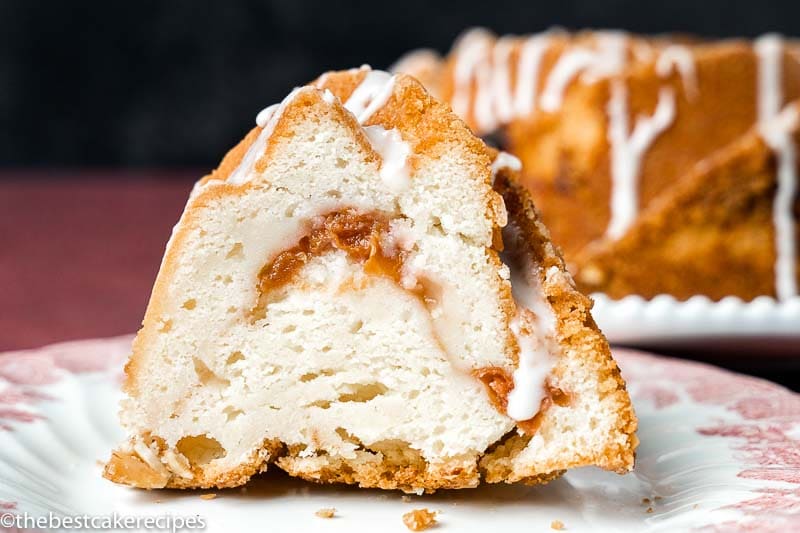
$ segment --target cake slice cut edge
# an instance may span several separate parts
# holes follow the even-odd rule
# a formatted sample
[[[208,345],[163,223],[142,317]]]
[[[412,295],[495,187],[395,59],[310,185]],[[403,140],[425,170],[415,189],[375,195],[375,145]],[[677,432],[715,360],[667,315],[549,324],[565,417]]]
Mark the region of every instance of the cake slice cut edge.
[[[130,439],[113,452],[103,474],[112,481],[143,488],[232,487],[274,464],[291,475],[318,482],[339,482],[416,492],[476,486],[480,482],[544,482],[575,466],[595,465],[624,474],[633,467],[636,421],[620,372],[590,314],[591,301],[577,291],[526,193],[514,182],[514,164],[507,165],[442,104],[430,97],[415,79],[362,68],[327,74],[259,115],[259,123],[210,175],[199,181],[170,240],[126,372],[121,418]]]

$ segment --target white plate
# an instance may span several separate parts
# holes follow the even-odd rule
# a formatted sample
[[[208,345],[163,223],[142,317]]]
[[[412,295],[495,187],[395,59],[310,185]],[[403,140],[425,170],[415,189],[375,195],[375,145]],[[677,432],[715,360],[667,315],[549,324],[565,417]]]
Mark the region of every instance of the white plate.
[[[122,436],[116,420],[119,378],[131,337],[60,344],[33,351],[0,354],[0,513],[3,521],[56,517],[129,517],[198,517],[206,523],[208,531],[253,531],[404,532],[401,515],[421,506],[439,512],[438,531],[471,532],[502,531],[549,531],[552,520],[562,521],[567,531],[678,531],[695,529],[713,531],[800,531],[800,397],[774,384],[703,365],[621,350],[615,352],[632,394],[640,421],[638,458],[635,472],[625,477],[591,468],[572,471],[546,486],[489,486],[416,497],[405,503],[399,493],[338,486],[319,486],[288,478],[274,470],[241,489],[217,491],[215,500],[200,499],[210,491],[143,491],[117,486],[101,478],[101,462]],[[338,509],[334,519],[317,518],[314,513],[325,506]]]
[[[648,345],[692,345],[698,341],[719,339],[734,340],[753,338],[766,338],[800,343],[800,296],[779,302],[774,298],[763,296],[746,303],[737,297],[728,297],[716,302],[704,296],[695,296],[681,302],[668,295],[659,295],[650,300],[637,296],[629,296],[616,301],[603,294],[592,294],[595,304],[592,313],[601,329],[612,343]]]

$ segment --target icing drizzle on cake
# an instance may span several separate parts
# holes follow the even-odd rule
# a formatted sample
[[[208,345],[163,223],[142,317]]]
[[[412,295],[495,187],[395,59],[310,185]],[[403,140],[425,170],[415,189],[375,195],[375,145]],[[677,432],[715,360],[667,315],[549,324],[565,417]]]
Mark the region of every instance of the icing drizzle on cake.
[[[379,125],[366,126],[364,130],[374,150],[381,156],[382,160],[379,176],[386,186],[393,192],[398,193],[408,188],[410,183],[407,159],[410,153],[409,144],[403,141],[397,128],[388,130]]]
[[[509,67],[509,63],[514,44],[511,38],[505,37],[497,40],[493,50],[492,61],[494,72],[490,80],[490,97],[487,98],[488,102],[484,105],[489,106],[488,113],[494,112],[495,116],[488,120],[504,123],[512,119],[514,115],[511,72]]]
[[[611,146],[611,171],[612,176],[611,205],[611,217],[606,233],[608,238],[617,239],[623,235],[634,220],[638,211],[638,178],[643,157],[656,138],[673,123],[676,111],[674,90],[665,86],[661,88],[657,105],[651,116],[639,116],[632,131],[629,134],[629,115],[627,99],[627,89],[622,80],[614,79],[611,84],[611,96],[607,108],[609,119],[608,135]]]
[[[552,36],[561,32],[555,29],[529,37],[518,47],[518,38],[510,36],[497,39],[487,30],[477,28],[465,33],[455,45],[455,61],[451,101],[454,111],[462,117],[472,116],[480,131],[489,132],[515,118],[531,114],[536,108],[537,99],[541,110],[554,113],[561,105],[566,89],[581,73],[588,82],[620,72],[626,61],[626,38],[623,32],[598,32],[593,43],[586,46],[577,46],[563,53],[545,80],[541,96],[537,95],[543,58],[552,41]],[[517,47],[517,60],[513,72],[510,64]]]
[[[507,152],[500,151],[495,158],[491,166],[493,180],[502,169],[508,168],[514,171],[519,171],[523,168],[521,162],[518,158]]]
[[[583,72],[590,81],[617,73],[625,66],[625,35],[617,32],[605,32],[597,35],[596,50],[580,46],[572,49],[562,54],[549,76],[547,83],[541,97],[540,105],[543,110],[549,112],[556,112],[561,106],[566,89],[573,80]]]
[[[570,48],[562,53],[544,81],[541,95],[537,94],[543,58],[551,43],[553,31],[529,37],[518,48],[516,75],[513,80],[509,66],[515,41],[511,36],[496,39],[486,30],[475,28],[461,37],[455,47],[454,86],[451,100],[454,110],[463,117],[473,116],[477,127],[486,133],[518,117],[531,115],[537,107],[546,112],[556,112],[561,106],[568,87],[578,77],[589,82],[618,75],[626,67],[628,40],[624,32],[597,32],[592,42]],[[609,137],[612,147],[612,173],[611,215],[606,235],[617,239],[626,231],[638,212],[638,180],[642,160],[652,143],[673,122],[675,114],[675,96],[672,89],[662,88],[658,103],[652,117],[639,117],[632,132],[628,131],[627,89],[619,79],[611,81],[611,97],[608,104],[609,122]],[[677,46],[663,51],[656,68],[666,76],[676,66],[682,75],[687,94],[696,89],[693,59],[686,48]]]
[[[356,88],[345,103],[344,107],[354,114],[360,124],[364,124],[376,111],[384,106],[392,95],[396,78],[385,71],[369,70],[363,80]]]
[[[457,50],[457,57],[454,69],[454,88],[451,103],[453,109],[460,117],[466,117],[470,115],[470,95],[474,77],[477,77],[478,92],[480,92],[480,84],[486,72],[488,52],[492,44],[492,36],[488,31],[479,28],[471,30],[459,38],[455,46]],[[477,102],[479,98],[475,96],[475,108],[479,107]]]
[[[515,225],[509,224],[503,231],[503,238],[508,248],[501,255],[501,259],[509,268],[512,293],[517,309],[517,314],[508,324],[519,348],[519,359],[517,367],[513,373],[514,388],[508,393],[506,412],[509,417],[518,421],[529,420],[539,412],[542,401],[547,395],[545,384],[546,378],[551,372],[557,347],[556,334],[556,320],[552,309],[544,297],[537,275],[537,267],[524,251],[523,235]]]
[[[399,192],[408,187],[410,170],[407,163],[410,147],[404,142],[396,129],[387,130],[380,125],[364,127],[364,131],[372,146],[382,159],[379,175],[384,183],[394,192]],[[393,93],[396,77],[385,72],[372,70],[369,66],[365,65],[357,70],[366,71],[366,75],[344,104],[344,107],[354,115],[359,123],[363,125],[371,116],[385,105]],[[250,146],[241,162],[228,178],[228,182],[234,184],[242,184],[248,181],[259,157],[263,155],[275,127],[287,105],[303,90],[315,90],[311,88],[295,88],[281,103],[269,106],[256,115],[256,124],[263,129],[254,143]],[[336,98],[329,89],[323,89],[322,100],[329,104],[334,104]],[[323,74],[316,84],[317,89],[324,87],[325,78]]]
[[[686,46],[680,45],[669,45],[660,53],[656,62],[655,67],[656,74],[661,78],[667,78],[675,69],[680,74],[684,91],[688,99],[693,99],[697,97],[699,91],[698,86],[694,60],[691,52]]]
[[[239,165],[231,173],[227,180],[230,184],[243,184],[250,180],[250,174],[255,165],[256,161],[264,154],[268,142],[283,112],[287,106],[299,93],[304,88],[295,88],[281,103],[269,106],[257,114],[256,118],[256,122],[262,129],[256,141],[252,143]]]
[[[535,35],[525,40],[520,49],[517,67],[517,80],[514,101],[514,112],[516,116],[527,116],[534,110],[538,89],[540,68],[545,54],[550,44],[550,37],[548,33]]]
[[[411,150],[408,144],[402,140],[400,133],[397,129],[386,130],[382,125],[364,126],[364,131],[374,150],[380,155],[382,160],[379,175],[382,180],[392,192],[401,192],[410,186],[409,176],[410,172],[407,161]],[[363,125],[374,113],[385,105],[393,93],[396,77],[385,72],[369,70],[363,80],[355,89],[343,106],[356,116],[359,123]]]
[[[777,188],[773,204],[773,220],[775,235],[775,290],[778,300],[785,300],[798,295],[796,264],[797,258],[795,220],[793,212],[793,203],[797,188],[796,160],[796,148],[790,131],[793,127],[797,127],[798,113],[795,107],[780,111],[783,102],[781,65],[783,58],[783,42],[780,36],[773,34],[761,36],[755,43],[755,51],[759,58],[758,79],[758,97],[757,108],[760,133],[767,144],[775,153],[778,161],[777,176]]]

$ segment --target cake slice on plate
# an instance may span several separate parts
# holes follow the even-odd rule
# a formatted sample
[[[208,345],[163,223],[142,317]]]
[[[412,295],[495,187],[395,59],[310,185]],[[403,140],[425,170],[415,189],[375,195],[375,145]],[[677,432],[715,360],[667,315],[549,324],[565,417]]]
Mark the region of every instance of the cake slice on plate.
[[[409,491],[472,487],[481,482],[544,482],[575,466],[595,465],[624,474],[633,467],[636,421],[619,371],[590,314],[590,300],[577,291],[526,194],[510,179],[519,161],[488,149],[446,106],[431,98],[416,80],[364,68],[328,74],[257,115],[258,126],[224,158],[219,168],[198,183],[170,240],[126,373],[121,419],[130,439],[112,453],[104,474],[113,481],[144,488],[228,487],[240,485],[272,464],[295,476],[318,482],[338,482]]]

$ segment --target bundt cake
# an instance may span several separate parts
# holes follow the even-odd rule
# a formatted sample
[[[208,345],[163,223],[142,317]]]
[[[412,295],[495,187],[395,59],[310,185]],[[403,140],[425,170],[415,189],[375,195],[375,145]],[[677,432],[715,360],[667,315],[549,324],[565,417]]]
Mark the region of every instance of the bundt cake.
[[[422,76],[479,135],[491,136],[523,162],[522,183],[530,192],[556,244],[560,246],[580,288],[618,298],[633,294],[649,297],[668,293],[682,300],[698,294],[717,299],[730,295],[748,299],[764,294],[784,300],[797,296],[798,275],[797,184],[796,138],[790,115],[776,121],[779,112],[800,97],[800,46],[771,34],[753,41],[703,41],[687,37],[649,38],[609,31],[569,33],[559,29],[524,37],[497,37],[486,30],[471,30],[458,40],[446,58],[417,53],[397,63],[394,69]]]
[[[544,483],[571,467],[594,465],[623,474],[633,467],[636,421],[624,384],[604,338],[590,317],[590,300],[578,292],[525,190],[517,184],[518,159],[489,149],[447,107],[430,96],[415,79],[364,68],[328,73],[257,115],[257,126],[224,158],[218,169],[198,182],[171,237],[126,372],[121,421],[130,438],[113,452],[103,474],[112,481],[143,488],[232,487],[273,465],[303,479],[418,492],[500,482]]]

